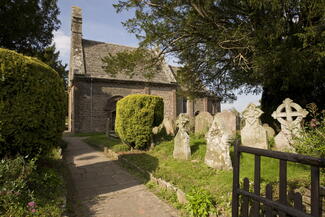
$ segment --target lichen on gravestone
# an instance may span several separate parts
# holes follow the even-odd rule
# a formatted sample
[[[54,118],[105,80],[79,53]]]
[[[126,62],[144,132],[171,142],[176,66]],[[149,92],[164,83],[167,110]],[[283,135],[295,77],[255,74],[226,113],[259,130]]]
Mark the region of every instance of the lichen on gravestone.
[[[263,111],[260,109],[254,104],[249,104],[246,108],[242,113],[242,117],[244,118],[245,125],[241,130],[241,142],[243,146],[247,146],[257,148],[266,149],[268,148],[267,137],[267,133],[263,126],[261,125],[259,117],[263,114]]]
[[[190,121],[186,114],[180,114],[178,119],[176,123],[179,129],[174,139],[174,145],[173,156],[175,159],[188,160],[190,159],[191,155],[190,142],[190,138],[188,132],[188,125]]]

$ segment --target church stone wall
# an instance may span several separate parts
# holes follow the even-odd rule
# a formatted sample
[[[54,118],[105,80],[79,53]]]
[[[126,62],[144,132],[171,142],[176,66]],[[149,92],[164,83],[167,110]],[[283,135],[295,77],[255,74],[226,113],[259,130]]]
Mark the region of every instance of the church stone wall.
[[[176,117],[176,88],[171,89],[170,87],[151,87],[150,90],[150,94],[153,95],[161,96],[163,98],[164,102],[164,113],[165,117],[167,117],[175,119]]]
[[[205,112],[207,111],[206,98],[197,98],[196,100],[195,98],[194,105],[194,113],[202,112],[205,111]]]
[[[161,96],[164,100],[165,108],[165,117],[176,117],[176,99],[174,101],[174,94],[176,98],[176,88],[175,86],[164,87],[147,87],[143,84],[135,82],[134,83],[114,82],[109,82],[102,79],[93,79],[89,78],[79,80],[79,79],[74,82],[74,94],[75,98],[74,105],[75,116],[74,127],[75,132],[105,132],[108,115],[108,101],[111,97],[118,96],[124,97],[128,95],[137,93],[142,94],[151,93],[149,94]]]

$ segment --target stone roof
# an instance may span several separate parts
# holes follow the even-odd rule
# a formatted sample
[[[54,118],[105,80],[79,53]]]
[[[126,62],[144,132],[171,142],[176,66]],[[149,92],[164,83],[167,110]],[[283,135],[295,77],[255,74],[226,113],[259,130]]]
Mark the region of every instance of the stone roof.
[[[127,75],[120,73],[118,73],[115,77],[105,72],[102,67],[103,65],[102,58],[106,57],[109,53],[113,55],[120,52],[137,49],[135,47],[131,47],[127,46],[114,44],[95,41],[83,39],[82,41],[84,56],[84,61],[86,73],[93,77],[100,78],[105,78],[110,79],[123,80],[142,81],[158,83],[177,83],[170,68],[165,64],[162,66],[162,70],[158,70],[156,74],[149,80],[143,76],[141,72],[137,73],[131,78]]]

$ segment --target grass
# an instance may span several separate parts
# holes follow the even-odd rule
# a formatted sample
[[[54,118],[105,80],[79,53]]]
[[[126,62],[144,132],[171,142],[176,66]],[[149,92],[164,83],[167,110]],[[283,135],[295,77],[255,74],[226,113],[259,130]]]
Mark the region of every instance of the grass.
[[[150,181],[146,183],[147,188],[152,192],[165,201],[166,201],[181,212],[178,213],[182,216],[188,216],[186,210],[185,205],[179,203],[177,199],[177,197],[175,193],[164,188],[162,188],[158,185],[157,184]]]
[[[111,137],[110,136],[109,140],[105,134],[99,134],[95,133],[97,134],[83,134],[82,133],[83,137],[88,137],[83,140],[87,143],[87,144],[101,148],[102,148],[106,147],[111,149],[115,152],[123,152],[128,151],[131,149],[125,144],[121,143],[121,142],[119,139]]]
[[[232,171],[221,171],[210,168],[204,164],[204,158],[206,151],[206,143],[204,138],[199,136],[191,136],[191,151],[192,153],[191,160],[187,161],[173,159],[172,153],[174,144],[173,141],[166,141],[161,143],[151,150],[146,152],[131,152],[125,153],[121,156],[141,168],[153,173],[155,177],[163,179],[171,183],[180,188],[185,192],[189,192],[194,187],[198,187],[209,191],[214,197],[217,202],[217,213],[224,213],[229,215],[231,206],[232,180]],[[310,182],[310,170],[308,166],[288,162],[288,179],[289,189],[293,186],[299,186],[307,187]],[[278,182],[279,164],[278,160],[265,157],[261,157],[261,192],[269,182],[274,184]],[[121,143],[118,139],[111,138],[107,139],[104,135],[95,135],[87,138],[86,142],[90,144],[105,146],[117,152],[126,150],[127,146]],[[254,156],[250,154],[241,154],[240,179],[248,177],[252,183],[254,175]],[[325,175],[322,174],[321,182],[325,185]],[[274,195],[275,199],[278,196]]]

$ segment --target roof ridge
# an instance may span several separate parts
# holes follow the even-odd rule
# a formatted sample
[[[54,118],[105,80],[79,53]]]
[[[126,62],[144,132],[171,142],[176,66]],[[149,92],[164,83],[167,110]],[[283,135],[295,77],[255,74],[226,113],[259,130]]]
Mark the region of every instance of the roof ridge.
[[[82,38],[82,40],[92,42],[94,42],[98,44],[101,44],[114,45],[122,47],[137,49],[138,47],[126,45],[119,44],[115,43],[105,42],[93,40]]]

